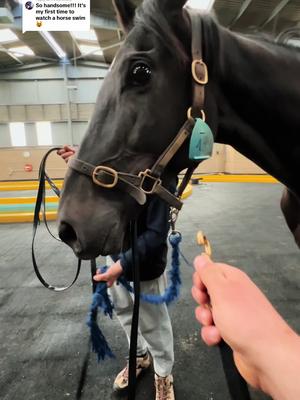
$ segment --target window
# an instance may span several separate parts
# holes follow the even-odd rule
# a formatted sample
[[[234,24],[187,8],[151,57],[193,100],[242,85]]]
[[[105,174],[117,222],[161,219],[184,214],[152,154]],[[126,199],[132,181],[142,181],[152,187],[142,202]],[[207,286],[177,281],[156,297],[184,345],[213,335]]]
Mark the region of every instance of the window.
[[[8,49],[10,53],[17,57],[30,56],[34,56],[35,54],[32,50],[32,49],[27,46],[19,46],[17,47],[12,47]]]
[[[14,42],[19,40],[20,39],[16,36],[14,32],[9,29],[1,29],[0,32],[0,42],[3,43]]]
[[[24,123],[17,122],[19,123],[11,123],[9,124],[10,134],[12,146],[26,146],[26,139]]]
[[[96,31],[92,29],[89,31],[73,31],[72,33],[75,38],[80,40],[91,41],[97,42],[97,37],[95,32]]]
[[[103,54],[103,52],[98,45],[87,45],[81,44],[83,45],[79,45],[80,53],[81,51],[82,55],[87,55],[85,54],[91,55],[102,56]]]
[[[53,143],[52,136],[51,124],[52,123],[43,121],[44,122],[38,122],[36,123],[37,139],[38,145],[42,146],[45,145],[45,146],[54,144]]]

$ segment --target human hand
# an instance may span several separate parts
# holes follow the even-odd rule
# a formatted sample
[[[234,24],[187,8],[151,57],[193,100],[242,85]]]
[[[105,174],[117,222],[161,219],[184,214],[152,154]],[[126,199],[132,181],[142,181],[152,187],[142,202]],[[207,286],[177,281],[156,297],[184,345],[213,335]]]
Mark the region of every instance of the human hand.
[[[64,145],[63,148],[57,151],[57,154],[60,155],[65,162],[68,163],[69,159],[76,153],[76,151],[73,147],[66,145]]]
[[[277,350],[286,344],[288,349],[291,343],[295,344],[295,335],[298,339],[298,349],[300,340],[297,336],[277,312],[264,295],[245,273],[236,268],[225,264],[212,262],[208,256],[204,255],[196,258],[194,263],[196,272],[194,272],[192,293],[193,297],[200,306],[196,308],[196,318],[202,324],[201,335],[206,345],[215,345],[223,338],[233,350],[235,362],[242,376],[253,386],[271,394],[271,385],[267,376],[272,375],[279,381],[278,374],[274,369],[275,363],[279,364]]]
[[[107,282],[107,286],[110,287],[112,286],[122,273],[123,269],[119,260],[118,261],[111,265],[108,270],[104,273],[103,273],[99,270],[98,269],[96,275],[94,275],[93,279],[97,282],[103,281]]]

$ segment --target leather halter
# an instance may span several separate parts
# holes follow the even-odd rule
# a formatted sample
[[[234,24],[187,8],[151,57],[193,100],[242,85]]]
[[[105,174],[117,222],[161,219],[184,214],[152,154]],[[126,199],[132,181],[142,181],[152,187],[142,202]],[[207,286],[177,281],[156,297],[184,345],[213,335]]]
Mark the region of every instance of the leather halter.
[[[190,10],[188,12],[191,21],[192,33],[192,57],[191,72],[193,80],[193,103],[187,113],[187,119],[174,139],[151,168],[141,172],[137,175],[121,172],[107,166],[102,165],[96,166],[79,159],[73,159],[68,162],[69,167],[78,172],[86,175],[92,178],[93,182],[97,185],[107,189],[118,189],[126,192],[130,195],[142,206],[146,201],[147,195],[155,194],[172,206],[174,209],[179,210],[182,208],[182,202],[180,198],[196,166],[196,164],[188,169],[182,182],[177,192],[176,196],[167,190],[162,184],[161,178],[164,171],[168,164],[176,154],[181,147],[191,135],[193,129],[195,124],[195,117],[205,119],[204,107],[205,93],[205,86],[208,82],[208,72],[207,67],[202,58],[202,23],[200,18]]]

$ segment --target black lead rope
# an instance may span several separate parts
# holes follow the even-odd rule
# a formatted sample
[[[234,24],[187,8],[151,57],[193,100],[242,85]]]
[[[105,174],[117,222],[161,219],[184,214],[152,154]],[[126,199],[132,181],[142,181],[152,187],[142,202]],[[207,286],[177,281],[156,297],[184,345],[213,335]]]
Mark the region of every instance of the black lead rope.
[[[46,204],[45,199],[46,187],[46,181],[48,182],[59,198],[60,191],[52,181],[47,174],[45,168],[47,159],[51,153],[60,149],[60,147],[55,148],[51,148],[44,156],[41,162],[39,170],[39,183],[34,213],[33,226],[32,247],[31,245],[33,267],[37,277],[42,284],[46,288],[57,292],[61,292],[66,290],[73,286],[77,279],[79,275],[81,267],[81,261],[82,260],[78,259],[77,271],[73,280],[68,286],[61,287],[57,287],[47,283],[41,274],[36,261],[35,254],[34,245],[38,226],[40,225],[40,214],[42,204],[43,206],[43,216],[44,222],[48,231],[56,240],[60,241],[60,239],[54,236],[51,232],[47,223],[46,214]]]
[[[47,283],[41,274],[37,265],[35,255],[34,246],[37,229],[40,224],[40,213],[42,207],[43,220],[50,235],[56,240],[61,241],[51,231],[48,225],[46,215],[46,189],[45,185],[47,181],[51,188],[59,198],[60,196],[60,190],[51,179],[46,172],[46,163],[48,158],[51,153],[60,149],[60,146],[55,148],[52,148],[46,153],[41,162],[39,170],[39,183],[34,213],[33,226],[32,249],[32,260],[35,273],[37,277],[44,287],[57,292],[61,292],[66,290],[73,286],[79,276],[81,265],[81,260],[79,259],[76,273],[74,278],[70,285],[63,287],[56,287]],[[91,351],[91,338],[89,338],[87,351],[82,364],[79,381],[76,392],[76,400],[80,400],[81,399],[86,380]],[[92,259],[90,262],[91,268],[91,275],[93,294],[96,287],[96,283],[93,279],[93,277],[96,273],[96,260]]]
[[[128,400],[135,400],[136,390],[136,366],[137,346],[138,328],[139,316],[140,294],[140,276],[138,256],[137,245],[137,225],[136,221],[132,221],[130,225],[131,247],[132,251],[133,269],[134,296],[134,302],[132,318],[131,333],[130,341],[129,360]]]
[[[227,343],[222,340],[222,341],[219,345],[223,367],[224,372],[226,379],[229,392],[232,400],[250,400],[250,396],[248,386],[246,382],[239,372],[235,364],[233,356],[233,352]]]

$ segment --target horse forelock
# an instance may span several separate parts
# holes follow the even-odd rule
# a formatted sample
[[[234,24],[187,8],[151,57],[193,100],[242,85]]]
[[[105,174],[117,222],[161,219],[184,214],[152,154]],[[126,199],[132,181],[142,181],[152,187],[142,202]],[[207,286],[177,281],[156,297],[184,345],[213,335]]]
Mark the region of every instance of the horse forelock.
[[[141,6],[137,8],[135,18],[134,24],[143,26],[150,30],[170,53],[174,55],[180,66],[185,67],[188,62],[190,61],[190,57],[182,42],[179,38],[174,29],[169,18],[165,14],[160,6],[160,2],[152,1],[146,1],[148,2],[143,2]]]

